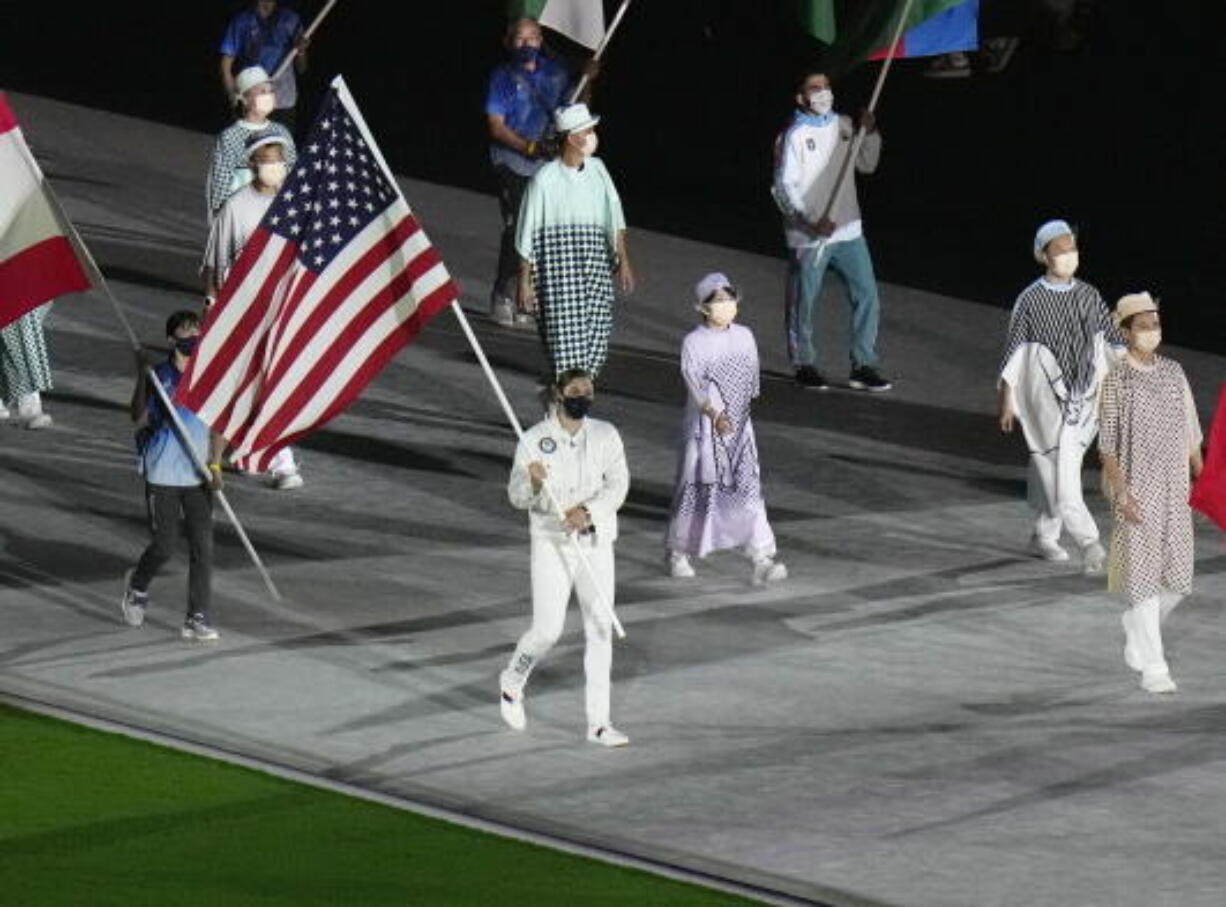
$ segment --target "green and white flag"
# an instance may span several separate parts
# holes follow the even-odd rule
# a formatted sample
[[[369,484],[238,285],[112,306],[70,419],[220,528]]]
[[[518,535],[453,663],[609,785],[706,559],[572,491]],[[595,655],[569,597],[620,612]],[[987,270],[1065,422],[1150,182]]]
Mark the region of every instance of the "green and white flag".
[[[511,0],[508,5],[508,17],[512,19],[525,17],[536,19],[541,25],[561,34],[581,45],[593,50],[598,46],[605,33],[604,13],[602,0]]]

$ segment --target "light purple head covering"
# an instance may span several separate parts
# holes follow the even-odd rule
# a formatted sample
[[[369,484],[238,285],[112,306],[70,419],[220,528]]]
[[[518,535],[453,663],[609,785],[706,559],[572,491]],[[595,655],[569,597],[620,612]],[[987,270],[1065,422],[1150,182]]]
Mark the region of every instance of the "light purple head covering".
[[[1065,220],[1055,219],[1046,222],[1039,227],[1035,236],[1033,250],[1036,261],[1040,264],[1046,264],[1044,256],[1044,249],[1052,240],[1065,235],[1075,235],[1073,230]]]

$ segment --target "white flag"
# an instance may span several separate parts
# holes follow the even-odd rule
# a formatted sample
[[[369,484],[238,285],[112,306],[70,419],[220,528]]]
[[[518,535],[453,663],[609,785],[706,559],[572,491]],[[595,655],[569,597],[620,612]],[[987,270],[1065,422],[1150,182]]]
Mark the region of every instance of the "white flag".
[[[562,34],[581,45],[593,50],[598,46],[605,33],[604,13],[602,0],[547,0],[538,18],[540,24]]]

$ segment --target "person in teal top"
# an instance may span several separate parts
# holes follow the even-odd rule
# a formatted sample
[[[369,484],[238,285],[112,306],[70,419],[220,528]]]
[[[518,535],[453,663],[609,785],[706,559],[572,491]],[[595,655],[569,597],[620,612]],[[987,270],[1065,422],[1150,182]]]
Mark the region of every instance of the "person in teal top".
[[[563,137],[560,155],[537,172],[528,185],[519,213],[516,246],[520,259],[520,307],[535,312],[550,369],[549,380],[569,369],[582,369],[595,376],[604,365],[613,322],[614,274],[623,293],[632,293],[636,282],[626,244],[626,224],[619,196],[603,161],[593,156],[598,142],[594,129],[600,118],[591,115],[585,104],[575,104],[556,112],[555,127]]]

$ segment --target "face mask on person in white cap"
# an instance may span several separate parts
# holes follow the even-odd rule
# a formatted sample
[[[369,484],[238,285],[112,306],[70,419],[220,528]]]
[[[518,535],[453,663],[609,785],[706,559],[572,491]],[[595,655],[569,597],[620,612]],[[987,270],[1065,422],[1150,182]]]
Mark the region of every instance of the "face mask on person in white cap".
[[[1064,220],[1053,220],[1042,224],[1036,233],[1034,241],[1034,254],[1037,262],[1046,266],[1048,275],[1058,281],[1067,282],[1074,276],[1079,265],[1079,254],[1076,247],[1076,239],[1072,228]]]
[[[241,71],[236,79],[236,91],[248,115],[254,114],[261,118],[266,118],[276,107],[276,96],[268,73],[261,66],[251,66]]]
[[[727,277],[718,271],[707,275],[698,282],[695,288],[696,303],[695,307],[704,317],[709,326],[722,329],[734,322],[738,312],[738,294]]]
[[[288,167],[284,159],[286,142],[282,136],[262,136],[249,141],[246,148],[247,159],[253,171],[257,188],[262,187],[274,192],[279,190],[287,175]]]

